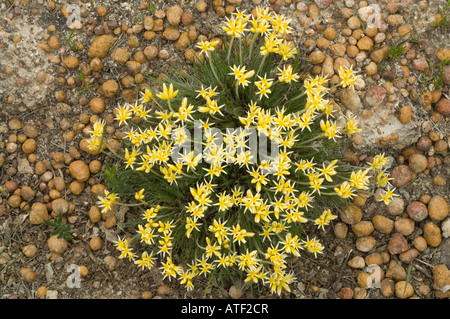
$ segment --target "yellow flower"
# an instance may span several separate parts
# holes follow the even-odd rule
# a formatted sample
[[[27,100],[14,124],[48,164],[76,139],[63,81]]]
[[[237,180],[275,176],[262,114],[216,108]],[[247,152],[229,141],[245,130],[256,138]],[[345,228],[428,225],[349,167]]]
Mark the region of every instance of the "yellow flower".
[[[354,74],[353,67],[352,65],[350,68],[345,68],[341,66],[338,71],[339,76],[341,79],[340,85],[345,88],[346,87],[352,87],[353,89],[357,76]]]
[[[371,168],[376,169],[381,169],[387,164],[388,160],[384,155],[384,152],[383,154],[379,154],[375,156],[374,157],[373,161],[371,165]]]
[[[390,202],[391,198],[399,195],[394,194],[394,192],[395,188],[392,189],[392,191],[389,187],[386,192],[385,190],[383,195],[382,195],[380,200],[384,202],[387,206]]]
[[[144,193],[145,189],[144,188],[142,189],[138,192],[135,193],[135,199],[138,200],[143,200],[145,196],[144,197]]]
[[[203,53],[205,53],[208,57],[208,51],[214,51],[214,47],[218,44],[220,43],[218,42],[220,41],[216,40],[211,42],[209,41],[201,41],[197,43],[198,48],[202,49],[201,50],[200,54]]]
[[[348,134],[352,134],[360,132],[361,130],[362,129],[358,128],[358,122],[351,114],[347,119],[347,124],[346,122],[345,128]]]
[[[352,189],[349,182],[345,181],[339,186],[341,187],[337,188],[334,188],[334,190],[337,194],[339,196],[342,198],[349,198],[353,196],[354,195],[352,191]]]
[[[245,29],[244,22],[243,24],[242,20],[238,20],[234,18],[231,19],[227,21],[226,26],[221,27],[223,28],[223,29],[228,35],[239,38],[243,33]]]
[[[380,171],[379,173],[378,171],[376,178],[376,182],[379,186],[384,187],[386,187],[389,182],[389,180],[388,176],[386,176],[384,171]]]
[[[126,106],[116,108],[116,114],[117,112],[115,119],[119,121],[119,126],[126,122],[126,120],[130,119],[132,118],[132,114],[129,106],[128,105],[124,105]]]
[[[300,77],[298,74],[292,74],[293,70],[291,65],[288,65],[287,68],[285,64],[283,67],[283,69],[278,68],[279,72],[280,70],[279,76],[278,78],[280,82],[289,83],[292,81],[293,81],[297,82]]]
[[[337,125],[332,122],[328,120],[325,123],[322,119],[320,122],[320,126],[321,128],[324,132],[324,136],[334,140],[337,137],[339,137],[339,129]]]
[[[140,94],[144,95],[142,97],[142,101],[143,103],[147,103],[151,101],[153,98],[153,94],[150,90],[146,89],[145,88],[145,92]]]
[[[178,90],[174,91],[173,89],[173,85],[171,82],[169,89],[167,89],[165,82],[163,85],[163,92],[158,93],[157,96],[159,98],[165,100],[171,100],[176,97],[177,93],[178,95]]]

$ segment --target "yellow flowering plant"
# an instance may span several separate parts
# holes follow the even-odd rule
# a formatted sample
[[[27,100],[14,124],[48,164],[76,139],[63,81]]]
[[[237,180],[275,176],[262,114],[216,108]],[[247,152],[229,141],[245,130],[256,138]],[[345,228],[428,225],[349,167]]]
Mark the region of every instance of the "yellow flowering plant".
[[[338,124],[333,105],[326,95],[335,87],[352,87],[357,76],[351,68],[339,70],[340,82],[332,88],[324,76],[304,76],[296,45],[286,37],[292,30],[286,17],[258,7],[254,15],[237,12],[222,27],[230,38],[199,42],[196,47],[204,60],[198,60],[191,72],[174,71],[173,77],[158,81],[152,78],[150,86],[136,103],[118,106],[115,112],[117,121],[126,133],[122,154],[115,153],[122,161],[105,175],[110,190],[100,197],[98,203],[104,213],[116,204],[134,206],[138,215],[134,232],[128,239],[119,238],[116,245],[121,257],[128,259],[144,270],[159,266],[164,278],[178,281],[190,291],[199,277],[241,278],[247,284],[262,284],[279,296],[295,279],[295,273],[288,265],[289,258],[301,258],[302,254],[309,253],[317,257],[325,248],[317,234],[333,222],[346,203],[359,193],[370,193],[373,187],[389,187],[381,199],[387,203],[394,194],[382,168],[387,164],[384,154],[377,155],[369,168],[353,167],[343,160],[339,148],[344,138],[360,130],[357,118],[348,114],[342,127]],[[100,147],[102,123],[93,130],[92,148]],[[310,229],[316,232],[314,236],[307,234]]]

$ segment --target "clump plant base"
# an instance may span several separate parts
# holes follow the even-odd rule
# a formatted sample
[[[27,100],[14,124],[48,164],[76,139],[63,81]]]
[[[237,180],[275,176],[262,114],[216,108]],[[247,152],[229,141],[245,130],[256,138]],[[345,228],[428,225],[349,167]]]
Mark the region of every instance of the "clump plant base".
[[[119,237],[116,244],[122,258],[126,258],[144,270],[159,267],[166,280],[177,280],[189,290],[193,290],[197,277],[218,278],[233,281],[237,279],[251,284],[267,286],[272,292],[280,295],[283,290],[290,291],[289,285],[296,280],[294,271],[288,268],[288,258],[300,258],[305,253],[319,257],[326,245],[308,234],[305,226],[308,222],[323,230],[357,193],[372,194],[374,187],[384,188],[379,199],[388,203],[394,193],[383,167],[387,161],[383,154],[376,155],[369,168],[354,167],[343,161],[339,151],[348,135],[359,132],[358,122],[350,113],[336,120],[333,105],[326,97],[330,90],[340,87],[352,89],[357,77],[351,68],[339,70],[340,82],[331,88],[326,77],[318,76],[301,80],[302,60],[294,42],[288,40],[290,19],[258,7],[254,15],[237,12],[223,24],[228,37],[198,42],[198,54],[193,70],[188,72],[174,69],[172,74],[149,80],[151,86],[134,105],[126,104],[118,106],[115,111],[116,120],[127,128],[122,152],[107,151],[118,157],[118,164],[107,168],[104,174],[110,188],[99,199],[98,205],[104,213],[118,205],[134,206],[138,213],[133,220],[136,235]],[[103,121],[94,124],[90,145],[91,149],[103,149]]]

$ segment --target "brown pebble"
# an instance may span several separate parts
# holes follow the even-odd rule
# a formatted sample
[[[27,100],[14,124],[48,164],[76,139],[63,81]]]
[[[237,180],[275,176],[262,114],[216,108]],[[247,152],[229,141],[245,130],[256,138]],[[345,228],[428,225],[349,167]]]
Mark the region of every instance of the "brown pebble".
[[[102,239],[101,241],[100,237],[95,237],[91,239],[89,244],[92,251],[98,251],[102,246]]]

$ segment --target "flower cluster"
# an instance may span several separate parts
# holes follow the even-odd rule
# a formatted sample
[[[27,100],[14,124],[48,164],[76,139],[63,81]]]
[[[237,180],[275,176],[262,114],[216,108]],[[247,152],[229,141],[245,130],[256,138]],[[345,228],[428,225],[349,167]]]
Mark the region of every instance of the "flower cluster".
[[[257,8],[255,16],[236,12],[223,29],[233,38],[222,50],[219,41],[200,42],[197,48],[208,56],[210,71],[201,82],[189,89],[185,85],[163,84],[159,93],[147,89],[134,105],[126,104],[116,109],[116,120],[127,128],[123,159],[126,167],[135,173],[130,181],[135,190],[135,206],[143,206],[136,236],[129,241],[118,238],[117,247],[121,253],[120,258],[127,258],[143,269],[155,267],[155,259],[160,257],[164,278],[177,279],[189,290],[193,289],[196,277],[234,271],[245,276],[244,282],[266,284],[273,293],[282,294],[296,278],[288,266],[289,257],[300,257],[303,250],[317,256],[325,247],[316,236],[303,238],[305,224],[312,223],[322,230],[338,217],[332,212],[359,193],[369,192],[374,179],[379,187],[389,187],[389,180],[382,168],[388,163],[383,154],[376,155],[370,167],[355,169],[328,154],[325,146],[335,142],[341,137],[359,132],[358,121],[350,113],[343,128],[334,120],[334,105],[325,97],[335,86],[352,87],[357,77],[352,68],[339,70],[340,82],[330,89],[327,77],[319,76],[302,78],[295,65],[286,62],[297,53],[293,44],[284,38],[291,30],[288,18],[265,9]],[[120,194],[106,192],[99,202],[102,212],[109,210]],[[135,240],[146,248],[139,258],[128,245]],[[185,268],[178,265],[180,255],[191,259]],[[251,41],[241,44],[246,32],[254,33]],[[381,199],[387,202],[394,194],[389,188]],[[276,68],[268,58],[273,53],[280,61]],[[261,146],[271,144],[271,154],[264,153]],[[210,62],[214,54],[215,61],[223,61],[223,68]],[[259,52],[252,52],[255,43],[261,44]],[[129,120],[136,117],[141,119],[139,126]],[[259,143],[256,155],[253,143],[255,138]],[[240,41],[239,46],[232,47],[235,37]],[[196,141],[195,132],[201,132],[201,138]],[[147,104],[157,111],[148,112]],[[236,55],[229,55],[234,47]]]

